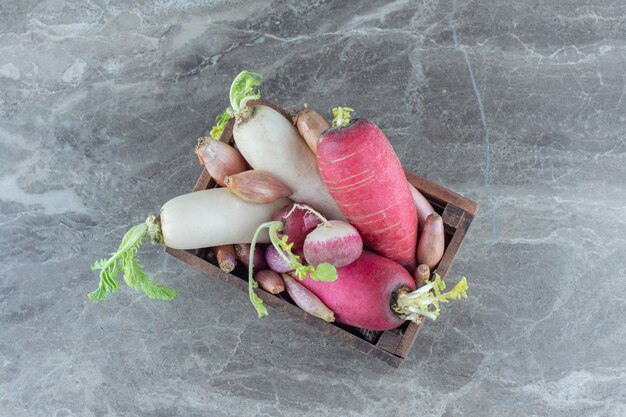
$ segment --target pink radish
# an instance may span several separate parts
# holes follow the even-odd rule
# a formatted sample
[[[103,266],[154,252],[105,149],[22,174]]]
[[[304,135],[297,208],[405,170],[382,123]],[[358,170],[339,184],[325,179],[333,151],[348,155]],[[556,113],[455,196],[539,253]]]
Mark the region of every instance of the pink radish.
[[[383,133],[373,122],[363,119],[349,124],[349,112],[353,109],[335,108],[334,129],[324,131],[317,144],[317,160],[321,176],[331,195],[349,222],[356,227],[366,244],[382,255],[398,262],[411,272],[416,268],[415,253],[416,249],[418,221],[415,207],[402,166],[392,146]]]
[[[435,320],[439,313],[439,302],[446,302],[450,299],[466,298],[467,283],[464,277],[449,293],[442,294],[445,285],[437,274],[434,282],[426,281],[426,285],[416,290],[413,278],[402,266],[391,260],[364,250],[359,258],[349,265],[337,269],[338,279],[332,282],[322,283],[307,279],[301,284],[315,293],[324,304],[334,312],[336,322],[362,328],[381,331],[397,328],[406,320],[420,320],[422,315]]]
[[[363,244],[362,239],[357,230],[350,224],[342,221],[334,220],[330,220],[321,224],[306,237],[304,244],[304,257],[309,264],[315,266],[325,262],[329,263],[338,268],[350,264],[360,256],[363,249]]]

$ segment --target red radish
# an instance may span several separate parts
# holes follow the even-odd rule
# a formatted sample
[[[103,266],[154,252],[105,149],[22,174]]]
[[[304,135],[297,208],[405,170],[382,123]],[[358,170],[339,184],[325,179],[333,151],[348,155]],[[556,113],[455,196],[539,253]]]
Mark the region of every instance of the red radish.
[[[406,320],[421,320],[420,314],[435,320],[439,313],[439,302],[446,302],[450,299],[466,298],[467,283],[464,277],[449,293],[442,294],[445,285],[437,274],[434,282],[427,281],[425,285],[417,290],[412,276],[398,263],[368,251],[364,250],[359,258],[349,265],[337,269],[338,279],[332,282],[321,283],[308,279],[302,281],[302,285],[316,294],[323,303],[334,312],[336,322],[362,328],[382,331],[397,328]]]
[[[256,246],[253,258],[253,267],[255,271],[264,269],[268,266],[265,260],[265,248],[262,246]],[[247,267],[249,266],[250,254],[250,244],[235,244],[234,247],[237,258]]]
[[[274,219],[283,223],[282,231],[278,232],[279,239],[284,236],[288,236],[288,243],[293,243],[293,250],[302,250],[306,236],[320,224],[321,220],[310,210],[305,206],[301,206],[295,203],[291,203],[281,208],[274,217]]]
[[[417,248],[417,260],[419,264],[425,264],[433,271],[443,256],[445,249],[445,242],[444,227],[442,217],[436,213],[431,213],[426,219],[419,241]]]
[[[414,186],[409,183],[409,189],[411,193],[417,212],[418,220],[418,227],[420,232],[422,230],[425,223],[426,217],[435,211],[432,206],[428,201]]]
[[[285,284],[283,280],[280,275],[276,272],[268,269],[264,269],[259,271],[254,274],[254,278],[262,289],[272,294],[277,294],[285,290]]]
[[[292,271],[296,268],[286,260],[279,254],[277,249],[272,245],[268,245],[265,250],[265,259],[267,264],[272,270],[281,273],[283,273]]]
[[[292,191],[269,173],[257,170],[250,170],[224,177],[224,184],[231,192],[247,202],[258,204],[265,204],[291,195]]]
[[[409,291],[415,290],[415,284],[411,275],[398,263],[363,249],[361,256],[349,265],[337,268],[338,279],[334,282],[320,283],[307,278],[301,284],[316,294],[335,314],[335,318],[338,323],[374,330],[388,330],[400,326],[404,321],[392,309],[396,292],[403,288]]]
[[[135,290],[142,289],[150,298],[163,299],[172,299],[177,295],[176,291],[170,289],[150,279],[136,259],[137,252],[146,236],[155,244],[165,245],[174,249],[193,249],[238,243],[247,243],[253,240],[264,243],[270,241],[269,234],[261,235],[257,230],[258,224],[269,220],[275,211],[287,203],[289,199],[281,199],[271,203],[262,205],[247,203],[233,195],[226,188],[216,188],[182,195],[170,200],[163,205],[158,216],[154,214],[149,215],[145,222],[132,227],[125,235],[117,251],[110,258],[101,259],[92,265],[92,269],[101,270],[99,288],[88,295],[92,301],[100,301],[106,299],[110,294],[119,290],[119,284],[116,278],[119,272],[123,272],[125,282]]]
[[[283,273],[282,277],[288,293],[294,302],[302,309],[306,312],[322,319],[328,322],[333,322],[335,319],[333,311],[326,306],[315,294],[299,283],[290,276]]]
[[[219,130],[224,128],[230,118],[234,117],[236,121],[233,130],[233,137],[238,149],[252,168],[267,171],[293,191],[292,200],[313,205],[330,218],[343,220],[344,217],[329,194],[320,177],[314,154],[309,149],[290,119],[273,109],[263,105],[249,106],[249,101],[260,98],[260,94],[256,88],[260,85],[260,74],[243,70],[233,81],[230,91],[230,107],[219,117],[219,121],[213,133],[220,135]]]
[[[311,265],[316,266],[322,263],[326,262],[331,264],[338,268],[350,264],[360,256],[363,249],[363,241],[357,230],[351,224],[341,221],[335,220],[331,220],[322,223],[306,237],[303,250],[306,261]]]
[[[246,170],[247,166],[246,162],[238,150],[227,144],[214,139],[210,137],[200,137],[198,141],[195,152],[201,164],[203,164],[213,179],[221,186],[225,186],[224,180],[226,176],[237,174]]]
[[[273,269],[279,271],[283,270],[290,271],[301,279],[304,279],[308,275],[314,280],[327,282],[332,281],[337,279],[336,267],[328,263],[321,263],[315,267],[302,264],[301,260],[301,256],[294,254],[294,243],[288,243],[289,235],[284,235],[279,238],[279,233],[283,231],[286,221],[295,211],[298,208],[304,209],[316,215],[320,215],[307,205],[296,205],[291,208],[286,214],[283,207],[279,212],[281,220],[277,220],[264,223],[258,226],[251,243],[251,253],[254,253],[256,245],[257,238],[266,227],[269,233],[269,237],[272,244],[265,251],[267,264]],[[249,265],[248,269],[249,295],[251,301],[257,312],[260,318],[268,314],[267,310],[262,301],[253,290],[259,286],[253,276],[253,270]]]
[[[418,221],[415,207],[402,166],[391,145],[383,133],[372,121],[361,119],[347,126],[350,109],[338,108],[332,110],[336,115],[333,125],[334,129],[328,130],[319,138],[317,149],[317,160],[321,176],[331,195],[349,222],[356,227],[366,244],[382,255],[398,262],[412,273],[416,266],[415,256],[416,250]]]

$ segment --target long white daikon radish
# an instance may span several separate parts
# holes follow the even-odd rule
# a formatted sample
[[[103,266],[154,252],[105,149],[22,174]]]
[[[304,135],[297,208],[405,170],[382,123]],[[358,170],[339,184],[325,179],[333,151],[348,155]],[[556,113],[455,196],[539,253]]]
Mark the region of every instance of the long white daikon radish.
[[[294,192],[290,197],[294,201],[306,203],[322,213],[326,217],[330,219],[344,220],[345,218],[330,195],[320,176],[315,155],[309,148],[295,126],[281,114],[270,107],[258,105],[251,108],[246,104],[251,100],[260,98],[260,93],[254,88],[260,85],[260,74],[243,71],[234,79],[230,92],[230,107],[221,115],[217,126],[213,131],[214,137],[221,135],[221,129],[231,117],[235,117],[236,121],[233,131],[234,139],[238,149],[252,168],[268,172]]]
[[[161,299],[173,299],[177,292],[158,283],[152,279],[142,270],[143,266],[136,261],[136,253],[145,237],[149,237],[153,244],[163,244],[174,249],[192,249],[210,247],[226,244],[250,243],[259,225],[270,220],[279,208],[291,202],[285,198],[265,204],[247,203],[229,192],[227,188],[216,188],[182,195],[174,198],[163,205],[158,216],[153,214],[149,215],[145,222],[131,228],[124,237],[117,251],[108,259],[104,258],[94,263],[91,269],[100,270],[100,284],[98,289],[89,294],[89,298],[94,301],[102,301],[120,288],[116,278],[119,272],[123,272],[125,282],[136,290],[142,289],[150,298]],[[269,242],[269,235],[265,233],[259,236],[259,242]]]

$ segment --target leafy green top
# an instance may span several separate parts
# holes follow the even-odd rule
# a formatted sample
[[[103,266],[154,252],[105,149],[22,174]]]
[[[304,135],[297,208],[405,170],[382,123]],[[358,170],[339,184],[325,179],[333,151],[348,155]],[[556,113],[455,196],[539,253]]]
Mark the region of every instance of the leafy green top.
[[[170,300],[177,296],[178,292],[163,285],[150,278],[143,270],[143,266],[136,261],[136,254],[144,239],[149,234],[158,241],[160,232],[154,220],[157,216],[150,215],[146,222],[133,227],[125,234],[117,251],[108,259],[104,258],[97,261],[91,266],[92,270],[101,270],[99,288],[87,295],[93,301],[101,301],[107,299],[109,295],[118,291],[119,284],[116,278],[121,270],[123,278],[127,285],[136,290],[140,289],[149,297],[153,299]]]
[[[263,77],[262,74],[245,70],[236,76],[231,85],[229,97],[230,101],[230,107],[216,117],[218,121],[212,129],[210,134],[214,139],[219,140],[228,122],[233,116],[237,117],[247,114],[247,102],[254,99],[258,99],[262,96],[257,88],[262,83],[259,79]]]
[[[347,107],[334,107],[332,111],[334,118],[333,117],[332,128],[339,128],[348,126],[351,122],[351,113],[355,111],[354,109]]]
[[[435,273],[435,281],[426,281],[425,285],[410,293],[400,293],[397,298],[394,310],[399,314],[406,317],[415,314],[422,315],[434,320],[440,315],[440,308],[439,303],[447,303],[452,299],[456,299],[467,298],[467,292],[468,286],[465,276],[447,293],[441,293],[445,288],[445,283],[438,274]],[[429,308],[432,304],[433,309]]]

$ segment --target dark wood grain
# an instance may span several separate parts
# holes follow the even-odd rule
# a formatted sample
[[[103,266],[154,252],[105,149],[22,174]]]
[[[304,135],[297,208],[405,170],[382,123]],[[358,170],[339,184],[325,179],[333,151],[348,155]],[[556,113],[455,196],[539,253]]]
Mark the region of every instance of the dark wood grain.
[[[398,330],[382,332],[375,345],[363,338],[357,330],[353,333],[331,323],[328,323],[308,314],[284,298],[257,289],[258,296],[268,305],[321,331],[328,336],[352,347],[369,357],[372,357],[398,369],[409,354],[423,325],[410,322],[403,332]],[[435,271],[444,279],[448,272],[477,210],[476,204],[462,196],[410,171],[404,170],[408,181],[420,191],[442,215],[447,234],[451,236],[446,247],[443,257]],[[193,252],[166,248],[166,252],[210,277],[219,279],[247,293],[248,289],[247,281],[237,276],[223,271],[206,259],[207,249],[201,248]],[[192,191],[198,191],[214,187],[215,183],[204,168]],[[273,104],[262,99],[249,101],[247,106],[263,105],[274,108],[292,122],[292,114]],[[234,123],[232,119],[224,131],[220,140],[230,143],[233,139],[232,135]]]

